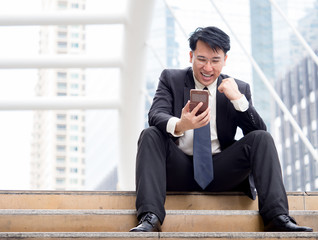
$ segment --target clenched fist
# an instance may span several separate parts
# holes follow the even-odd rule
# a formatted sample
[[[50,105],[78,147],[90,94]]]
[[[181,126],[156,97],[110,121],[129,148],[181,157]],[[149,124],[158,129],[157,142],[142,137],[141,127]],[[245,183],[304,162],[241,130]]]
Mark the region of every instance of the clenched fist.
[[[230,100],[236,100],[242,97],[242,93],[239,91],[238,86],[234,79],[232,78],[226,78],[225,80],[224,78],[218,88],[218,91],[225,94],[226,97]]]

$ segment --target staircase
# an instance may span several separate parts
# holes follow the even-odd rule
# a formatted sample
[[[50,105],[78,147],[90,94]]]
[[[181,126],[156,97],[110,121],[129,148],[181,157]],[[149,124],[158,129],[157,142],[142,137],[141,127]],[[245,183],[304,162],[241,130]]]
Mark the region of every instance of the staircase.
[[[65,192],[51,191],[0,191],[0,239],[117,239],[164,239],[168,240],[183,239],[294,239],[304,238],[309,239],[318,239],[318,232],[308,233],[264,233],[262,220],[258,213],[257,201],[253,201],[240,193],[168,193],[166,204],[167,215],[161,233],[128,233],[129,229],[137,225],[135,206],[135,192],[116,192],[74,191]],[[299,192],[289,192],[288,197],[291,216],[295,217],[299,225],[307,225],[318,231],[318,192],[307,193]]]

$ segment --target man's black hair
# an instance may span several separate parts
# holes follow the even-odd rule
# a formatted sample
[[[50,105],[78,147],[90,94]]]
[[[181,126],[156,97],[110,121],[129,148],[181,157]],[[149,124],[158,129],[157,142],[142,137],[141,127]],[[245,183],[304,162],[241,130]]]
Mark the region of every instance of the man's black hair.
[[[218,28],[216,27],[211,26],[211,27],[202,28],[202,27],[197,28],[192,34],[189,39],[189,45],[192,51],[195,51],[198,39],[206,43],[210,46],[213,51],[217,51],[220,49],[226,54],[230,49],[230,39],[228,35],[224,32]]]

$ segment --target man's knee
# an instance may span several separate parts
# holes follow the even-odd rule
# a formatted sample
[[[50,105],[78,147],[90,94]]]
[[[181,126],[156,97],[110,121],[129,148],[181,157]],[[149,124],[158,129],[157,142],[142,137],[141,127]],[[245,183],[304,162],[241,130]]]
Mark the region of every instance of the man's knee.
[[[147,128],[146,128],[141,132],[140,137],[140,138],[143,137],[156,136],[157,134],[157,136],[161,135],[161,131],[156,127],[155,126],[151,126]]]
[[[163,133],[156,127],[154,126],[150,126],[142,131],[139,138],[138,143],[138,145],[141,141],[145,140],[148,141],[152,141],[157,142],[158,140],[160,141],[164,139],[165,137]]]
[[[258,138],[267,140],[271,140],[273,139],[270,133],[264,130],[257,130],[253,131],[249,133],[248,132],[248,136],[255,138]]]

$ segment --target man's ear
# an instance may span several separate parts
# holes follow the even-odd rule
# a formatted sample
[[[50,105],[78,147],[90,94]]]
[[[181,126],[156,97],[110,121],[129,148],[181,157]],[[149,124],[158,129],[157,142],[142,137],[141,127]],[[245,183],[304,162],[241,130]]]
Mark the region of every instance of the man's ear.
[[[225,55],[224,60],[224,67],[226,64],[226,62],[228,55]]]
[[[192,63],[193,63],[193,52],[191,50],[189,53],[190,58],[189,62]]]

